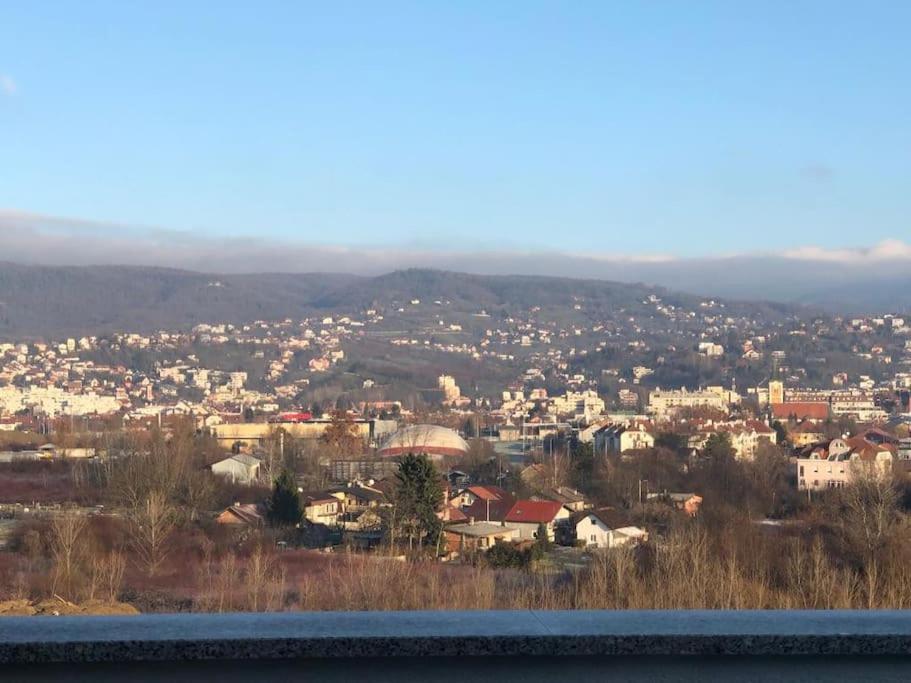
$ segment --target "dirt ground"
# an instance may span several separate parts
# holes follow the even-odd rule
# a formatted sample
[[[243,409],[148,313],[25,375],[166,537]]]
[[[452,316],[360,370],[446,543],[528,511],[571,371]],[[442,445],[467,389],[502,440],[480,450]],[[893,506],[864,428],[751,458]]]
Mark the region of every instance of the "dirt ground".
[[[111,603],[95,600],[79,604],[75,604],[59,598],[55,598],[36,602],[31,602],[27,600],[12,600],[0,602],[0,616],[62,616],[85,615],[109,616],[120,615],[135,615],[140,613],[132,606],[125,603]]]

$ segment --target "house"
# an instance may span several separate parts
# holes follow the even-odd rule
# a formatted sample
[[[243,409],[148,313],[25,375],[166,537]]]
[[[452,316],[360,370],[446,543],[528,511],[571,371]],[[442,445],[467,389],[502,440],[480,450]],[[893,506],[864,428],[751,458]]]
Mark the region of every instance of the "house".
[[[731,436],[731,443],[738,458],[750,460],[754,458],[758,450],[762,444],[777,444],[777,432],[764,423],[758,420],[746,420],[742,425],[738,424],[729,429]]]
[[[450,505],[464,509],[473,505],[478,501],[503,501],[508,500],[512,502],[515,500],[513,496],[500,487],[487,485],[475,485],[462,489],[454,496],[450,497],[449,501]]]
[[[461,509],[449,505],[444,505],[435,515],[444,523],[468,522],[469,518]]]
[[[586,501],[584,495],[574,489],[564,486],[558,486],[544,491],[540,496],[535,496],[534,499],[539,500],[547,500],[559,502],[571,512],[576,512],[584,509],[589,506]]]
[[[490,522],[504,522],[507,515],[514,505],[516,501],[513,496],[509,495],[501,499],[478,499],[470,505],[462,508],[453,508],[460,511],[467,517],[473,517],[478,520],[482,520]]]
[[[648,534],[645,530],[633,525],[626,514],[610,507],[576,512],[572,517],[575,539],[589,547],[610,549],[648,541]]]
[[[654,447],[655,439],[642,423],[636,423],[629,425],[607,425],[594,433],[594,451],[602,454],[613,453],[623,453],[629,451],[650,448]]]
[[[303,494],[301,497],[303,508],[303,517],[313,524],[320,524],[328,526],[336,526],[340,512],[341,502],[338,498],[328,493],[316,493],[314,494]]]
[[[337,525],[349,532],[363,532],[376,533],[382,535],[382,530],[384,526],[384,521],[378,508],[368,508],[364,509],[350,511],[338,517]]]
[[[647,501],[652,501],[663,502],[671,505],[675,508],[684,512],[689,516],[694,517],[698,515],[703,499],[702,497],[694,493],[682,492],[662,492],[647,494]]]
[[[526,486],[533,488],[540,488],[548,477],[548,467],[540,463],[535,463],[526,467],[520,472],[519,477]]]
[[[889,443],[876,444],[859,436],[846,439],[834,439],[829,442],[810,446],[804,449],[797,459],[797,474],[798,490],[818,490],[838,488],[848,485],[856,478],[864,473],[883,477],[891,475],[898,460],[896,445]]]
[[[457,488],[464,488],[470,485],[470,477],[467,473],[457,470],[450,470],[446,477],[450,487]]]
[[[697,432],[689,436],[687,444],[690,449],[702,450],[709,438],[714,434],[726,433],[729,437],[735,455],[738,459],[752,460],[761,446],[765,444],[777,444],[777,433],[763,422],[756,420],[737,421],[717,422],[709,421],[702,425]]]
[[[444,531],[448,550],[462,554],[475,551],[485,551],[498,542],[510,542],[517,536],[517,529],[497,523],[481,522],[475,522],[472,517],[468,522],[448,526]]]
[[[260,460],[252,456],[244,454],[236,454],[210,465],[210,470],[216,475],[225,477],[234,483],[238,483],[250,485],[258,481],[261,463]]]
[[[876,427],[865,429],[856,435],[868,442],[879,445],[888,444],[899,446],[900,440],[894,435]]]
[[[489,522],[502,522],[506,514],[515,502],[515,497],[500,487],[489,485],[482,486],[476,485],[464,489],[454,496],[450,497],[448,507],[461,512],[465,519],[472,518]],[[458,516],[450,513],[448,518],[455,520]]]
[[[554,541],[557,526],[568,524],[571,514],[560,502],[550,501],[518,500],[505,515],[504,520],[508,526],[515,527],[518,533],[518,540],[536,540],[540,524],[546,528],[549,540]]]
[[[261,526],[265,523],[266,509],[263,504],[244,504],[236,503],[227,508],[216,517],[216,523],[220,524],[241,526],[256,527]]]
[[[578,442],[586,444],[593,443],[595,434],[601,429],[612,424],[610,420],[602,421],[595,422],[579,430],[577,436]]]
[[[363,511],[369,508],[374,508],[386,504],[386,495],[379,489],[356,482],[352,482],[348,486],[331,490],[329,494],[338,499],[341,503],[339,512],[343,513]]]
[[[788,439],[794,448],[802,448],[808,445],[823,441],[825,436],[824,432],[819,422],[808,420],[804,420],[795,425],[787,427]]]

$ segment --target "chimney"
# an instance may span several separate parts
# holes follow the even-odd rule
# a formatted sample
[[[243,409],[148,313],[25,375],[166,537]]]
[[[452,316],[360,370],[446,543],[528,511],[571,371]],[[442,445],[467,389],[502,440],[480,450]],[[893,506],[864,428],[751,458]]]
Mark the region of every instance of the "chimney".
[[[470,518],[469,516],[469,525],[474,525],[475,521],[475,519],[472,515]]]

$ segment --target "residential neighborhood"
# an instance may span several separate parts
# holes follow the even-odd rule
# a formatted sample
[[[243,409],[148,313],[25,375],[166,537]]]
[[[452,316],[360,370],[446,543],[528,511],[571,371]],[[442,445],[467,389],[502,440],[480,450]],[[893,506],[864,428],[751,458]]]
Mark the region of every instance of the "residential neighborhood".
[[[364,563],[432,561],[438,567],[528,572],[546,577],[581,576],[630,552],[639,564],[677,552],[703,530],[714,539],[732,524],[740,524],[743,541],[816,533],[817,516],[860,486],[910,486],[911,463],[911,330],[898,315],[864,318],[753,315],[738,305],[705,299],[694,306],[653,294],[636,302],[637,316],[587,310],[584,297],[577,297],[569,321],[561,320],[557,308],[536,306],[496,318],[446,300],[414,297],[297,320],[199,323],[188,329],[0,341],[0,468],[0,505],[9,506],[7,552],[19,557],[17,534],[91,506],[92,518],[141,535],[164,519],[166,533],[132,562],[146,582],[177,556],[171,546],[186,534],[202,534],[223,558],[246,557],[252,544],[267,549],[276,572],[298,556],[316,564],[354,556]],[[396,368],[375,361],[387,352]]]

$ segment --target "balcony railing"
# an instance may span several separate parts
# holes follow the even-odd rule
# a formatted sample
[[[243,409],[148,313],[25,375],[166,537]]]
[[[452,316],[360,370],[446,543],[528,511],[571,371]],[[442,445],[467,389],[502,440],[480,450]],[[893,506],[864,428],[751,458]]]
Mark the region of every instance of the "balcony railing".
[[[0,660],[3,680],[161,680],[278,680],[292,675],[301,680],[447,680],[551,680],[660,679],[687,680],[714,676],[726,679],[908,680],[911,673],[911,613],[899,611],[835,612],[582,611],[463,611],[455,612],[365,612],[147,615],[132,617],[0,617]]]

